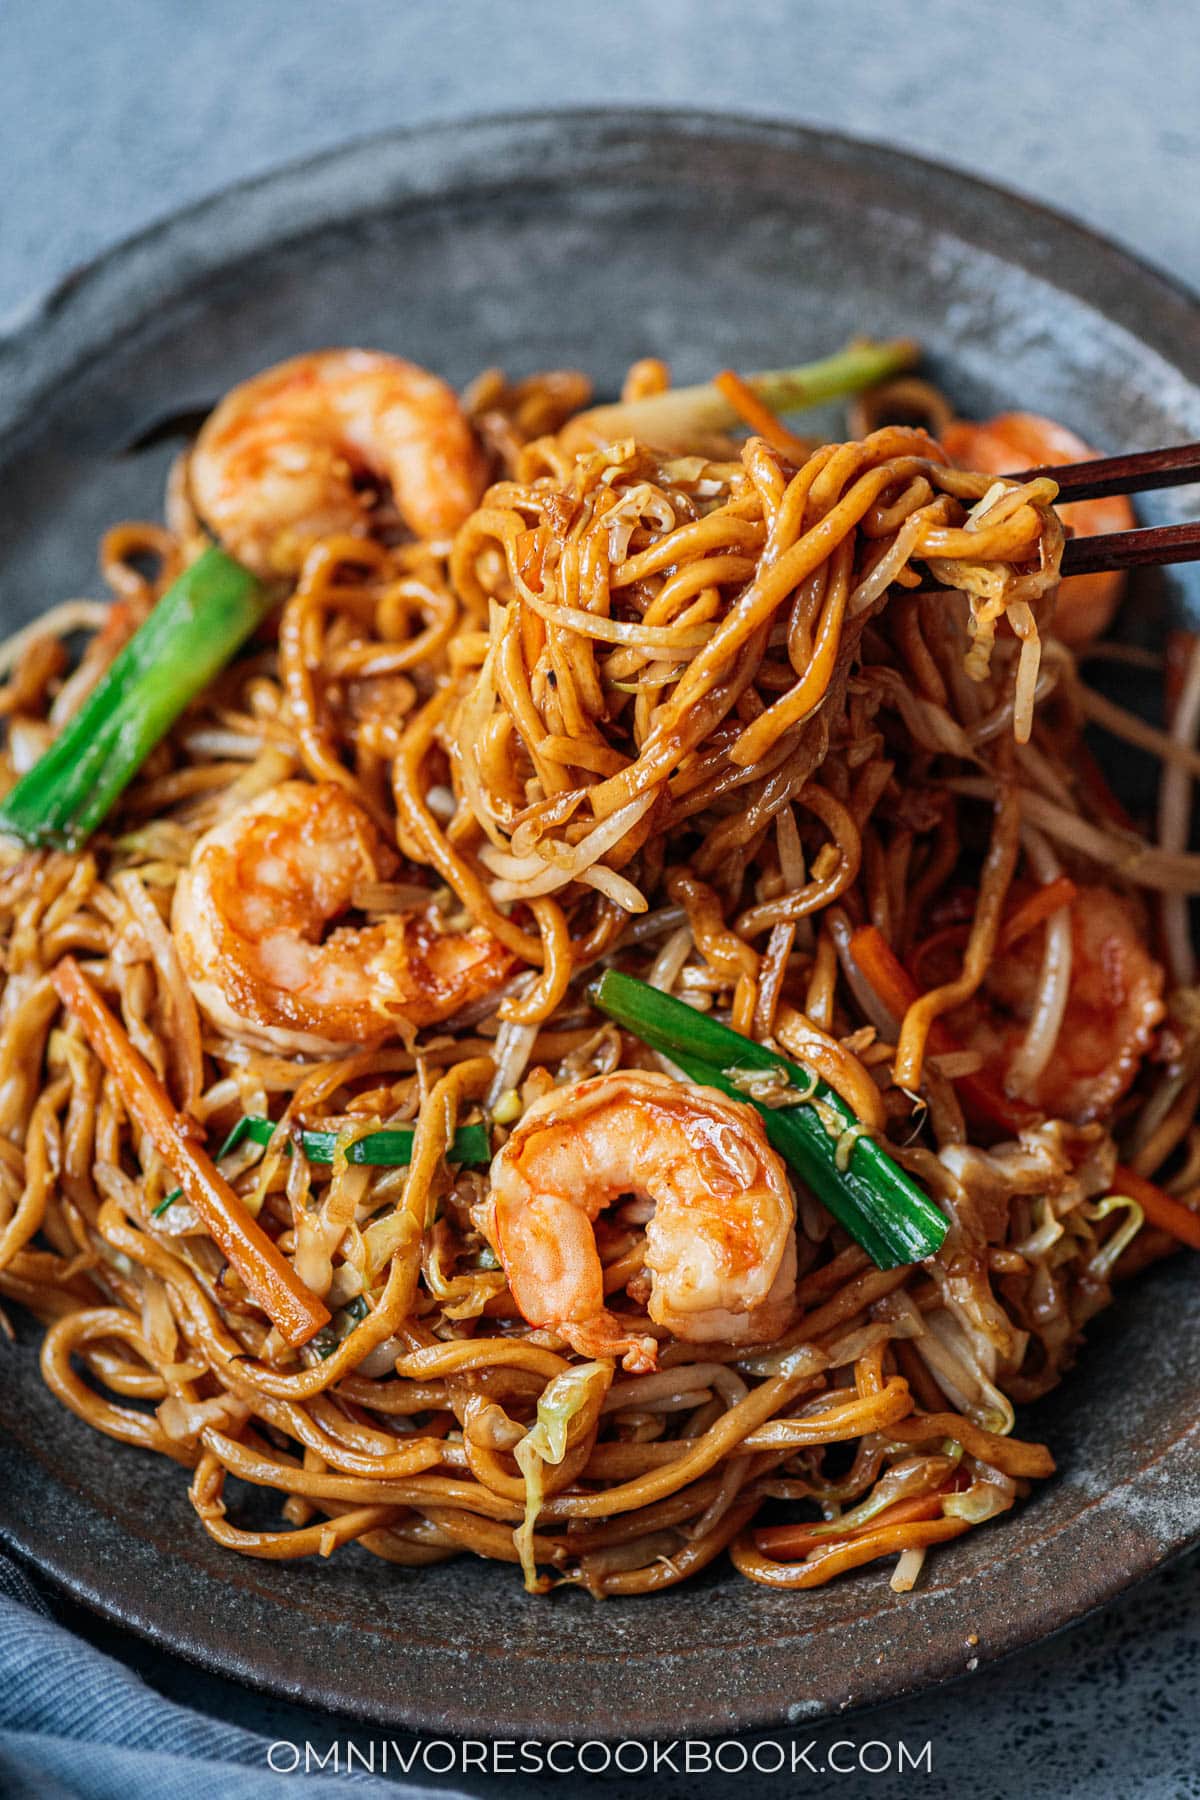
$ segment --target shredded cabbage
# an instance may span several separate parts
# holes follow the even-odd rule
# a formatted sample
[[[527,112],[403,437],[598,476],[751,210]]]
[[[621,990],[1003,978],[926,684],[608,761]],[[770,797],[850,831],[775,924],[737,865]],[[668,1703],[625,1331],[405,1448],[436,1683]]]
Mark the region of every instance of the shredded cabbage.
[[[809,1528],[814,1536],[840,1536],[867,1523],[876,1515],[899,1500],[931,1492],[952,1473],[958,1459],[942,1456],[923,1456],[904,1459],[880,1477],[866,1499],[833,1519]]]
[[[757,1104],[776,1110],[798,1107],[812,1101],[820,1111],[820,1104],[813,1099],[819,1084],[819,1076],[810,1069],[803,1070],[810,1078],[808,1086],[802,1088],[792,1081],[783,1067],[754,1068],[750,1069],[732,1067],[721,1071],[725,1078],[739,1092]],[[838,1125],[839,1132],[844,1128],[839,1118]]]
[[[499,1271],[493,1254],[490,1266],[457,1273],[446,1267],[443,1242],[436,1239],[427,1248],[423,1268],[426,1288],[441,1305],[446,1317],[456,1321],[478,1318],[489,1301],[504,1289],[506,1282],[504,1274]]]
[[[972,1524],[979,1524],[1010,1508],[1013,1501],[1012,1494],[991,1481],[977,1481],[964,1491],[948,1495],[943,1502],[943,1516],[963,1519]]]
[[[613,1363],[596,1361],[571,1367],[548,1383],[538,1402],[536,1421],[515,1448],[514,1455],[525,1481],[525,1511],[522,1523],[514,1532],[513,1540],[519,1556],[527,1593],[547,1592],[549,1581],[537,1573],[533,1542],[535,1524],[543,1502],[545,1466],[561,1464],[566,1453],[572,1421],[590,1408],[597,1409],[613,1378]]]

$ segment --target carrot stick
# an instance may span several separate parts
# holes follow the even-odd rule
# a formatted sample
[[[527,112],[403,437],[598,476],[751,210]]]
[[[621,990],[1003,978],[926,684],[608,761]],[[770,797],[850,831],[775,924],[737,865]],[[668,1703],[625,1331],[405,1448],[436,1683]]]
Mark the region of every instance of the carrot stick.
[[[920,996],[915,982],[875,926],[866,926],[853,933],[849,948],[858,967],[888,1012],[901,1022],[906,1011]],[[1035,1109],[1009,1097],[981,1071],[954,1078],[956,1086],[971,1110],[997,1128],[1014,1133],[1042,1116]],[[928,1046],[936,1055],[950,1055],[962,1050],[961,1044],[940,1018],[930,1023]]]
[[[67,955],[56,967],[51,977],[59,997],[81,1025],[90,1044],[115,1081],[126,1108],[165,1161],[216,1244],[288,1344],[300,1346],[331,1320],[327,1307],[301,1281],[292,1266],[245,1207],[193,1135],[194,1123],[175,1109],[166,1090],[74,958]]]
[[[804,464],[809,454],[808,445],[782,423],[773,411],[735,371],[727,368],[715,377],[712,384],[744,422],[780,454],[796,465]]]
[[[518,533],[516,540],[516,556],[521,577],[534,592],[542,593],[545,574],[545,560],[552,543],[551,534],[545,526],[540,525]],[[527,608],[525,612],[536,618],[541,617]],[[530,667],[537,659],[533,657],[528,659]]]
[[[876,927],[872,925],[857,929],[851,938],[850,951],[859,968],[884,1007],[899,1022],[920,994],[915,982]]]
[[[1200,1249],[1200,1216],[1154,1184],[1125,1165],[1118,1165],[1114,1171],[1113,1192],[1126,1194],[1140,1205],[1147,1221],[1193,1248]]]
[[[1003,923],[998,938],[998,949],[1007,950],[1053,914],[1074,901],[1078,893],[1077,885],[1068,877],[1061,875],[1045,883],[1016,908]]]
[[[831,1530],[814,1531],[811,1524],[796,1523],[765,1528],[753,1534],[758,1548],[763,1553],[785,1559],[801,1559],[813,1550],[848,1541],[884,1527],[910,1523],[941,1516],[944,1495],[940,1492],[915,1496],[900,1500],[869,1519],[841,1534]]]

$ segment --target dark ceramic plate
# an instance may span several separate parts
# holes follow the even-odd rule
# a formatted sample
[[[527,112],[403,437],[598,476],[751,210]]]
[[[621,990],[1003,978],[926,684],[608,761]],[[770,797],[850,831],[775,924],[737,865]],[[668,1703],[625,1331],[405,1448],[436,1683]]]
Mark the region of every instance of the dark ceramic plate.
[[[337,341],[395,348],[461,382],[483,366],[584,365],[610,390],[632,358],[661,352],[685,381],[726,365],[771,366],[830,350],[855,333],[919,335],[936,372],[968,412],[1022,404],[1062,418],[1102,447],[1132,449],[1200,436],[1200,319],[1194,301],[1110,245],[1027,203],[894,152],[788,127],[688,115],[582,114],[474,124],[378,140],[223,195],[140,237],[66,284],[0,348],[0,600],[7,629],[63,595],[93,588],[96,535],[116,517],[158,513],[169,445],[126,451],[163,417],[205,404],[236,379],[301,348]],[[51,1400],[38,1379],[34,1330],[0,1352],[0,1530],[15,1547],[103,1613],[210,1667],[274,1691],[385,1721],[466,1732],[682,1733],[797,1720],[926,1686],[1029,1643],[1104,1601],[1200,1534],[1200,1308],[1192,1268],[1182,1259],[1144,1279],[1094,1331],[1084,1364],[1024,1427],[1052,1443],[1062,1472],[1019,1512],[937,1553],[917,1593],[898,1599],[876,1569],[807,1595],[774,1594],[723,1570],[653,1600],[596,1603],[576,1592],[528,1600],[513,1569],[466,1560],[411,1575],[350,1551],[325,1562],[273,1565],[222,1554],[193,1519],[180,1470],[92,1434]],[[1141,598],[1149,630],[1186,597],[1175,577]],[[1182,517],[1196,494],[1147,499],[1147,519]]]

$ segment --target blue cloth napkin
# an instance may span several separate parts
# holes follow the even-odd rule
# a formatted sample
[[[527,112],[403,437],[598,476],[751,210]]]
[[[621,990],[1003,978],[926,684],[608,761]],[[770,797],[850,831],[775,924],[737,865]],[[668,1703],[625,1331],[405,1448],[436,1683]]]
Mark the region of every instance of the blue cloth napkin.
[[[298,1777],[269,1772],[267,1739],[166,1700],[119,1662],[77,1638],[54,1620],[44,1595],[13,1561],[0,1554],[0,1795],[5,1800],[123,1800],[145,1795],[161,1800],[276,1800],[288,1790],[314,1796],[351,1791],[367,1800],[377,1795],[393,1800],[434,1800],[434,1790],[424,1785],[394,1783],[360,1773]],[[444,1787],[436,1800],[450,1800]]]

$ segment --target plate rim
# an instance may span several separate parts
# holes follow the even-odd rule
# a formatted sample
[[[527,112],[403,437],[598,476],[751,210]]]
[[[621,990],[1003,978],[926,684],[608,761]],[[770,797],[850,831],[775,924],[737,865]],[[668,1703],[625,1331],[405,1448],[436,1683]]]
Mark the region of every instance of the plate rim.
[[[568,125],[696,134],[697,129],[743,141],[751,137],[832,147],[849,156],[875,155],[999,203],[1007,211],[1019,210],[1058,234],[1069,233],[1090,251],[1130,267],[1161,290],[1162,297],[1200,324],[1200,289],[1146,255],[1060,207],[969,168],[876,138],[773,114],[680,106],[572,106],[471,112],[461,117],[359,133],[336,145],[285,159],[273,167],[222,185],[156,217],[85,258],[50,283],[17,300],[0,319],[0,364],[12,357],[28,339],[44,333],[54,320],[87,300],[90,291],[114,269],[120,270],[146,252],[155,252],[166,239],[260,194],[277,196],[301,188],[312,175],[433,141],[447,143],[498,131]],[[1067,276],[1057,282],[1091,304]],[[1139,327],[1134,333],[1152,344]]]

